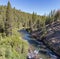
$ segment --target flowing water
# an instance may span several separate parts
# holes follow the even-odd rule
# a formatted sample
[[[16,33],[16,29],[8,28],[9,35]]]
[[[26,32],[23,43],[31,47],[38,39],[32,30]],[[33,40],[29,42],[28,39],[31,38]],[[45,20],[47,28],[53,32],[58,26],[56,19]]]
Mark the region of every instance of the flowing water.
[[[30,37],[30,34],[25,30],[23,29],[19,31],[21,34],[23,39],[27,40],[27,42],[31,45],[38,51],[39,51],[39,54],[42,59],[56,59],[57,57],[54,53],[43,44],[43,42],[36,41],[36,39]],[[59,57],[59,59],[60,59],[60,58]]]

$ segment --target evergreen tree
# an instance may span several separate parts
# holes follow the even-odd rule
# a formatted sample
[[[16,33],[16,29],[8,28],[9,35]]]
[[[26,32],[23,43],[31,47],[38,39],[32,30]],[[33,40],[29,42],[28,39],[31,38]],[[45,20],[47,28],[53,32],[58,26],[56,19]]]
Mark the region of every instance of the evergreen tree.
[[[37,17],[36,13],[33,12],[32,16],[31,27],[33,29],[37,27],[35,26],[37,21]]]
[[[58,10],[55,14],[54,18],[55,16],[55,21],[58,21],[56,20],[60,21],[60,10]]]
[[[13,21],[12,10],[10,2],[8,1],[7,7],[6,14],[5,26],[5,30],[6,36],[8,36],[12,35],[12,33]]]
[[[40,29],[40,22],[38,18],[36,25],[37,29]]]
[[[4,22],[2,16],[0,14],[0,33],[3,33],[4,31]]]

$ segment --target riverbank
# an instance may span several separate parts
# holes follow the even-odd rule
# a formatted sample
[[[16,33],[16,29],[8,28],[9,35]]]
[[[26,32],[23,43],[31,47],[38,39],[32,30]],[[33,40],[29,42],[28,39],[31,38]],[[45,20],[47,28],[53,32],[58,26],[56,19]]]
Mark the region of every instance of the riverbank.
[[[37,40],[29,36],[31,35],[25,30],[20,30],[20,32],[23,36],[21,37],[26,40],[28,40],[26,41],[36,49],[39,51],[40,56],[44,59],[49,59],[53,57],[54,56],[55,56],[52,51],[47,48],[43,48],[43,46],[45,46],[42,42],[36,41]]]
[[[60,23],[58,22],[54,22],[53,27],[52,29],[50,25],[46,28],[47,33],[45,34],[41,31],[43,30],[36,30],[32,32],[29,33],[31,33],[31,37],[36,39],[36,42],[38,39],[39,43],[41,40],[49,49],[55,53],[55,55],[59,56],[60,58]]]

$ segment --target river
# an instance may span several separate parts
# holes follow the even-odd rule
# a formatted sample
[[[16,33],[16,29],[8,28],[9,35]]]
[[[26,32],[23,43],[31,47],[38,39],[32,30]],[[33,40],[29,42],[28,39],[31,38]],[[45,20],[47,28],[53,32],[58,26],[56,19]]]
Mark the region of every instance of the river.
[[[37,41],[36,40],[36,39],[30,37],[30,33],[29,33],[25,30],[23,29],[18,31],[21,33],[23,39],[27,40],[28,43],[34,47],[35,47],[36,50],[40,52],[39,53],[41,57],[41,58],[46,59],[60,59],[60,58],[56,58],[59,56],[56,56],[54,52],[53,52],[44,45],[43,42],[39,41],[41,42]]]

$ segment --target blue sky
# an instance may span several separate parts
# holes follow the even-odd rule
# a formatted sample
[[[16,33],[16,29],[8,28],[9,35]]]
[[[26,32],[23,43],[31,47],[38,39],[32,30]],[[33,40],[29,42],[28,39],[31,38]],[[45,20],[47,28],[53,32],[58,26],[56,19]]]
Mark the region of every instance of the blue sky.
[[[13,8],[14,6],[16,9],[20,9],[21,10],[29,13],[33,13],[33,11],[38,14],[40,15],[47,14],[52,10],[56,9],[54,10],[56,10],[60,9],[60,0],[10,0],[10,2]],[[8,0],[0,0],[0,5],[7,5]]]

